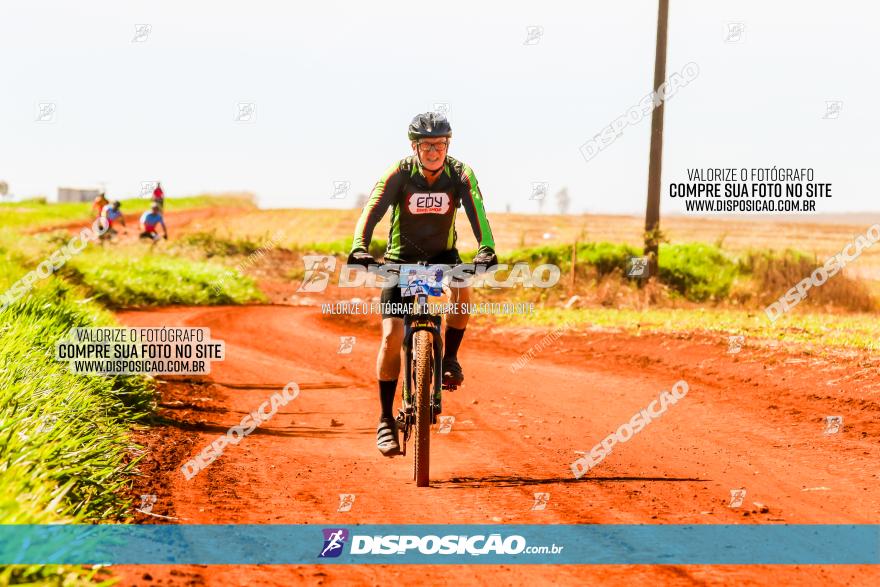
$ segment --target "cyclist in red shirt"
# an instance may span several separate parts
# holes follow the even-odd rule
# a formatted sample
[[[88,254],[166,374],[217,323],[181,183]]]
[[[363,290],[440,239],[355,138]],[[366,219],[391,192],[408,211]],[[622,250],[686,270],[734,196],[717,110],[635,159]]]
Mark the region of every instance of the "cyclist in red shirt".
[[[161,187],[161,183],[157,182],[156,188],[154,190],[151,198],[152,202],[159,205],[161,211],[164,209],[164,192]]]

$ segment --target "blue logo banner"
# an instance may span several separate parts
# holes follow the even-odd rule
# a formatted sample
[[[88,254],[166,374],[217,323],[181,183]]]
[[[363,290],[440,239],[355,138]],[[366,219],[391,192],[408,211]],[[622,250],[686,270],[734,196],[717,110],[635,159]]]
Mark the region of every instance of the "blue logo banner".
[[[346,525],[0,525],[0,565],[17,564],[652,564],[680,565],[699,564],[773,564],[792,565],[815,564],[880,564],[880,525]]]

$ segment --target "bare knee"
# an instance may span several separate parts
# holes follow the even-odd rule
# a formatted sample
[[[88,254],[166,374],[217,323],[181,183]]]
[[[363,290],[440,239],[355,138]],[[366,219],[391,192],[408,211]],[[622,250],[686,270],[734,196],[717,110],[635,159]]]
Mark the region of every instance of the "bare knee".
[[[469,313],[463,310],[463,306],[469,305],[471,298],[471,287],[465,287],[459,288],[451,287],[450,301],[454,304],[457,311],[447,315],[447,325],[459,329],[464,329],[468,323]]]
[[[404,332],[403,319],[396,319],[387,318],[383,320],[382,338],[377,359],[377,379],[386,381],[397,379],[399,375],[401,361],[400,360],[400,353]]]
[[[382,326],[381,352],[398,352],[402,344],[404,333],[404,325],[402,319],[388,318],[384,318]]]

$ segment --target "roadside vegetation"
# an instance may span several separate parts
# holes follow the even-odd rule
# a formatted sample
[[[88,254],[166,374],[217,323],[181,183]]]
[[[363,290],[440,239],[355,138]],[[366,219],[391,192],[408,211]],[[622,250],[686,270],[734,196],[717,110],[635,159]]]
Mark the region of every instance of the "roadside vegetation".
[[[144,377],[106,377],[72,374],[67,364],[55,360],[55,342],[68,334],[71,328],[114,324],[112,317],[93,302],[86,302],[73,288],[58,278],[44,281],[25,298],[0,312],[0,524],[92,523],[118,521],[131,515],[132,505],[125,496],[135,471],[137,447],[128,439],[128,429],[151,414],[153,393]],[[67,585],[90,583],[96,571],[78,567],[33,565],[0,567],[0,585],[17,583]],[[1,287],[9,287],[10,278],[25,274],[25,268],[0,253]]]
[[[819,288],[813,288],[799,306],[771,324],[763,309],[823,263],[825,259],[790,249],[779,251],[752,249],[734,254],[710,243],[661,243],[658,278],[646,282],[627,275],[631,258],[641,256],[641,250],[627,244],[582,242],[577,246],[575,270],[572,274],[572,246],[546,245],[511,250],[499,258],[500,263],[556,264],[560,269],[560,282],[553,288],[479,289],[477,301],[506,302],[535,302],[535,314],[500,316],[475,316],[475,323],[515,327],[549,327],[575,323],[580,331],[592,328],[617,330],[631,333],[646,332],[684,333],[698,331],[723,335],[743,334],[755,338],[805,344],[826,345],[870,350],[880,348],[880,325],[871,313],[878,309],[878,300],[866,282],[839,273]],[[340,261],[347,255],[349,240],[312,243],[297,249],[303,254],[315,253],[336,254]],[[301,261],[289,277],[301,281],[303,270]],[[506,279],[509,273],[502,270],[497,279]],[[382,249],[371,251],[374,256],[381,256]],[[461,254],[466,262],[473,254]]]
[[[488,295],[507,300],[556,301],[578,296],[577,305],[595,305],[600,307],[645,306],[685,308],[699,305],[717,308],[730,307],[760,309],[776,299],[819,266],[825,261],[798,251],[749,250],[736,256],[715,245],[703,243],[661,244],[657,279],[647,283],[630,273],[632,258],[641,256],[641,251],[631,245],[605,242],[578,243],[575,259],[575,269],[572,273],[572,246],[550,245],[517,249],[501,254],[498,263],[510,265],[526,261],[532,268],[544,264],[556,265],[560,270],[560,283],[552,288],[521,288],[500,290]],[[813,288],[803,305],[858,312],[868,312],[878,309],[877,300],[865,282],[843,275],[836,275],[820,288]],[[312,243],[296,246],[299,254],[329,254],[344,259],[350,250],[351,238],[333,241]],[[385,247],[385,241],[373,241],[370,253],[379,259]],[[301,279],[303,268],[299,266],[290,278]],[[499,281],[508,278],[509,269],[498,273]],[[462,252],[462,258],[468,262],[474,255]]]
[[[91,243],[83,253],[73,257],[60,271],[37,281],[26,295],[0,311],[0,524],[42,524],[120,522],[131,519],[134,507],[128,496],[136,470],[139,448],[128,438],[131,427],[148,420],[154,410],[154,393],[148,378],[136,376],[93,376],[70,373],[68,364],[55,360],[55,343],[76,327],[116,325],[113,316],[105,308],[147,304],[188,303],[236,303],[260,298],[253,282],[245,278],[227,279],[217,289],[212,286],[228,272],[227,267],[171,256],[149,255],[142,246],[136,250],[101,248]],[[49,204],[36,200],[14,204],[0,204],[0,223],[7,229],[0,237],[0,293],[4,292],[58,248],[69,241],[72,233],[56,228],[78,222],[88,226],[90,204]],[[65,585],[93,584],[108,579],[106,571],[76,566],[38,565],[0,565],[0,584]],[[172,200],[176,209],[214,205],[252,207],[253,203],[243,199],[198,197]]]
[[[642,309],[589,307],[583,308],[546,307],[540,308],[536,306],[534,314],[518,315],[480,315],[472,318],[476,324],[515,328],[558,328],[570,323],[578,333],[624,332],[630,334],[659,333],[687,337],[697,333],[716,335],[723,344],[729,336],[743,335],[747,344],[789,344],[793,350],[818,354],[835,349],[856,349],[875,352],[880,350],[880,323],[874,315],[858,313],[791,312],[783,316],[775,323],[771,323],[762,312],[731,308],[720,308],[709,310],[702,308],[646,308]]]
[[[205,305],[238,304],[261,301],[263,297],[252,278],[236,274],[231,280],[230,272],[221,265],[168,255],[155,255],[139,250],[122,254],[117,250],[96,250],[87,252],[73,259],[65,268],[64,274],[72,281],[85,287],[89,296],[111,309],[174,305]]]

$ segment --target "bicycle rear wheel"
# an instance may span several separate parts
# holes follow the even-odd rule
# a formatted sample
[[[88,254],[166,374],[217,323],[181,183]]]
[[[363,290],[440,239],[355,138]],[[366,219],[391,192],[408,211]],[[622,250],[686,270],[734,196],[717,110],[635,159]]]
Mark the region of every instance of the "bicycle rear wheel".
[[[431,334],[425,330],[420,330],[413,335],[413,386],[415,441],[414,478],[418,487],[425,487],[429,485],[430,437],[433,364],[433,354]]]

